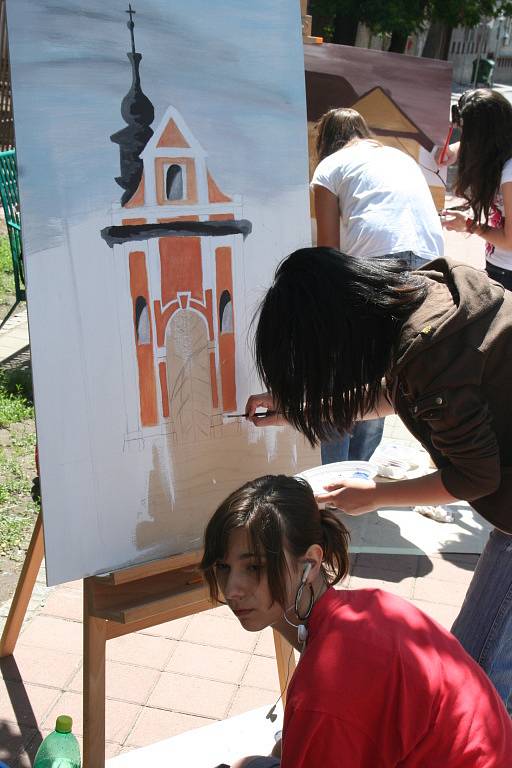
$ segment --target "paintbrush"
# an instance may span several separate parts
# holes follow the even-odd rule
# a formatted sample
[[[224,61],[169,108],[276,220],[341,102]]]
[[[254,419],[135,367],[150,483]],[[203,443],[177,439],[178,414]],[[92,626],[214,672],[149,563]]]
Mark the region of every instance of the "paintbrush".
[[[451,121],[449,125],[449,129],[442,151],[439,158],[439,165],[442,165],[448,151],[451,138],[453,133],[454,127],[460,123],[460,118],[457,105],[452,105],[451,110]]]
[[[254,413],[253,415],[257,417],[265,417],[274,415],[278,412],[269,410],[264,412]],[[237,414],[225,414],[225,418],[246,418],[250,415],[247,413],[241,413]]]

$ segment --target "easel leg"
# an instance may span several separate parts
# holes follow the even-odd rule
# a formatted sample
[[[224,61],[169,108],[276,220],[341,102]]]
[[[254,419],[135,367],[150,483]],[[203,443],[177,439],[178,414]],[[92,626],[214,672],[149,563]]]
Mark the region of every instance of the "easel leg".
[[[44,554],[44,547],[42,521],[42,515],[39,511],[34,528],[30,543],[9,612],[0,643],[0,657],[5,657],[13,653],[19,635]]]
[[[84,607],[83,618],[84,644],[83,687],[84,759],[84,768],[104,768],[105,764],[105,665],[107,630],[107,624],[106,620],[90,616],[90,600],[91,592],[89,579],[84,579]]]
[[[279,680],[283,706],[284,708],[286,701],[287,687],[289,683],[296,666],[294,653],[292,647],[284,637],[273,628],[274,645],[275,649]]]

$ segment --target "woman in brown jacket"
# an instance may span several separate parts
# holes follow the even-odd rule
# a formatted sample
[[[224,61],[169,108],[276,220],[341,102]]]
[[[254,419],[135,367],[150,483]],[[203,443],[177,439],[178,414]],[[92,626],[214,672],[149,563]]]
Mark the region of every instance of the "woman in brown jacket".
[[[257,427],[289,422],[315,444],[331,430],[349,431],[354,421],[397,413],[434,459],[438,471],[419,478],[377,485],[372,481],[350,481],[330,487],[318,498],[350,514],[358,515],[384,507],[407,507],[422,504],[444,504],[463,498],[496,527],[479,562],[463,606],[453,630],[465,648],[487,671],[512,715],[512,294],[475,268],[438,258],[417,272],[404,272],[402,266],[388,257],[384,260],[350,257],[328,247],[297,250],[281,263],[260,308],[255,341],[256,364],[268,392],[250,397],[245,412]],[[254,416],[258,407],[268,408],[267,417]]]

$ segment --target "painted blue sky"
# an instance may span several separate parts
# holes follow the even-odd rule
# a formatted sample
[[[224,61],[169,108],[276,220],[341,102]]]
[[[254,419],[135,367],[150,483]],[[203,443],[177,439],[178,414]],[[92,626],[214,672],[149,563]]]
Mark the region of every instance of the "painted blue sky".
[[[134,0],[136,49],[142,54],[141,86],[155,107],[154,130],[169,104],[176,106],[209,155],[209,167],[226,190],[269,199],[275,190],[304,183],[305,166],[304,87],[297,0]],[[118,147],[109,140],[110,135],[125,126],[120,114],[120,104],[131,83],[131,68],[126,54],[130,47],[126,0],[8,0],[8,18],[13,80],[16,138],[22,184],[25,238],[30,251],[43,249],[62,234],[62,221],[104,208],[119,200],[122,191],[113,180],[119,173]]]

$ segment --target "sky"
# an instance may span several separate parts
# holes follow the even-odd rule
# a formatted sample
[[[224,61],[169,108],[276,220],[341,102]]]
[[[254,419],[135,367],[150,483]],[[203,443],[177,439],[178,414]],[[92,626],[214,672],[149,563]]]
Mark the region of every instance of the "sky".
[[[305,115],[302,46],[290,47],[290,26],[297,25],[297,43],[300,39],[299,0],[134,0],[136,50],[143,55],[140,69],[142,89],[155,106],[154,131],[168,106],[175,105],[209,156],[209,166],[220,186],[229,191],[272,201],[274,177],[278,168],[280,190],[304,183],[304,142],[300,131]],[[131,49],[126,0],[7,0],[17,152],[22,200],[23,227],[27,252],[42,250],[63,239],[63,222],[119,202],[122,191],[113,180],[119,173],[119,149],[108,137],[125,126],[120,113],[120,104],[131,83],[131,69],[126,53]]]

